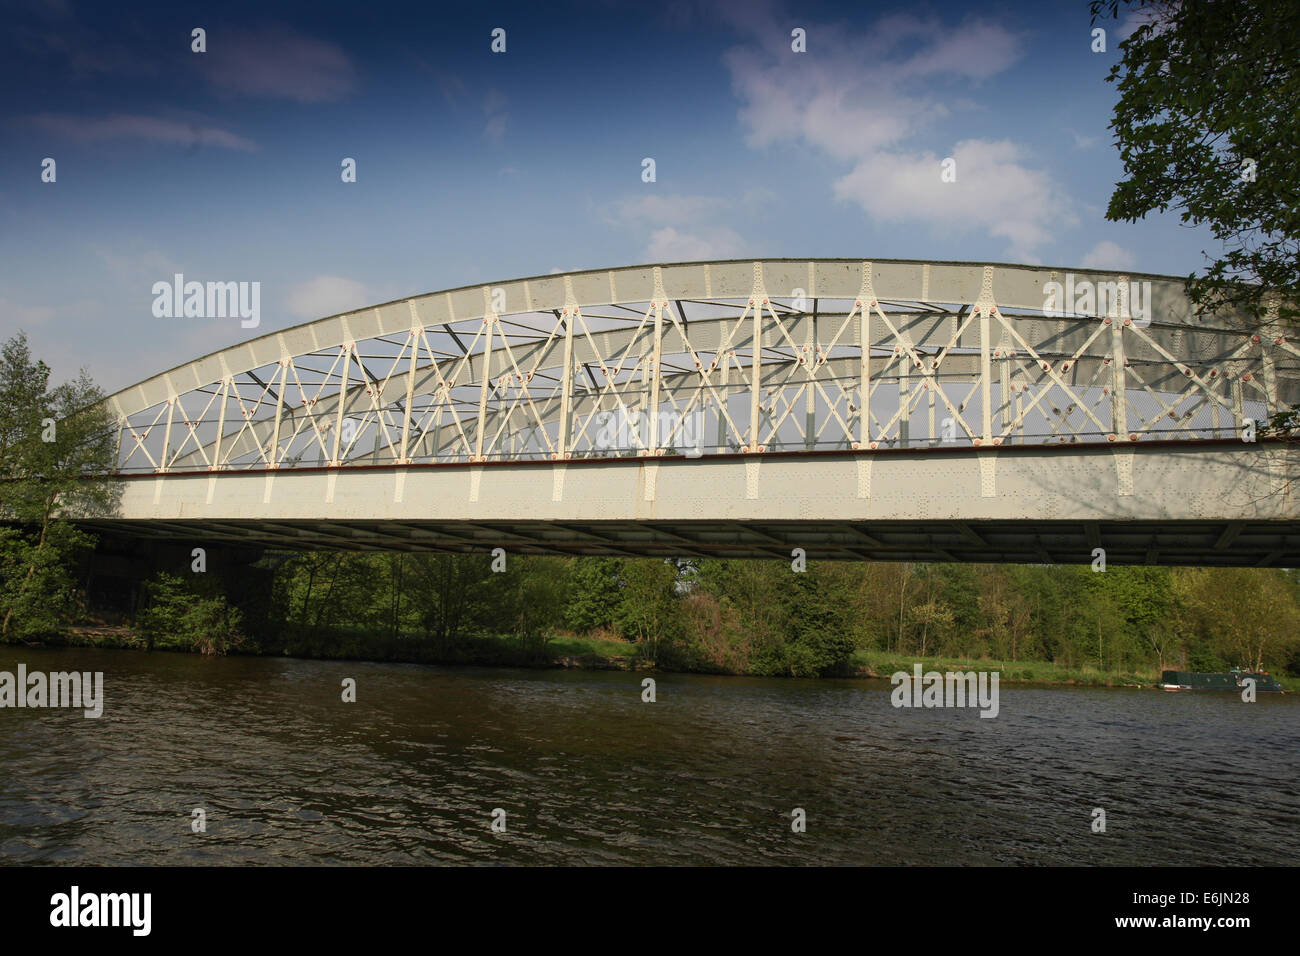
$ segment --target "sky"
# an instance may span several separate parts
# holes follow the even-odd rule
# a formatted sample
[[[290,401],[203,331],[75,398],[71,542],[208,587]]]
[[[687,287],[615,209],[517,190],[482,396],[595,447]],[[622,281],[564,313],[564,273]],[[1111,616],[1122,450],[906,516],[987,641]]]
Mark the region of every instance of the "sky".
[[[34,351],[64,380],[84,367],[108,393],[245,339],[332,314],[435,290],[558,272],[701,259],[808,257],[1006,262],[1186,275],[1218,246],[1207,230],[1184,227],[1172,213],[1129,224],[1105,220],[1106,203],[1123,172],[1109,125],[1117,93],[1105,79],[1133,22],[1105,20],[1105,51],[1096,51],[1087,1],[831,3],[773,0],[621,2],[598,0],[536,4],[185,2],[107,4],[82,0],[0,1],[0,339],[25,330]],[[245,329],[238,318],[168,318],[155,315],[153,285],[180,272],[187,281],[260,282],[260,325]],[[355,182],[343,182],[344,159],[355,161]],[[496,30],[504,30],[504,52],[492,50]],[[941,180],[948,159],[956,181]]]

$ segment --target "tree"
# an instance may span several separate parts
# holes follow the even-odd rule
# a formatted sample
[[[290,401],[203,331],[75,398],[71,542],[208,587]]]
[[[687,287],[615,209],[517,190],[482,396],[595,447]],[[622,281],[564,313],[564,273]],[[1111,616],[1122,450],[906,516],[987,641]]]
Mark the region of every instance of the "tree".
[[[83,370],[75,380],[51,388],[49,366],[32,357],[25,335],[21,332],[0,346],[0,520],[9,524],[0,535],[0,636],[31,635],[55,631],[73,607],[72,561],[95,540],[69,523],[71,519],[106,515],[115,510],[122,489],[110,475],[115,466],[114,422],[101,393]]]
[[[420,621],[426,633],[441,651],[449,650],[465,632],[476,624],[485,603],[485,582],[492,576],[490,560],[484,554],[444,554],[432,555],[419,554],[411,556],[407,579],[409,588],[408,603],[418,611]]]
[[[657,664],[666,663],[671,656],[684,628],[684,616],[677,588],[679,569],[675,562],[657,559],[642,559],[625,561],[622,568],[624,595],[619,605],[618,625],[625,635],[633,638],[640,647],[642,655],[647,661]]]
[[[921,627],[919,653],[923,658],[926,654],[931,628],[933,627],[937,635],[942,635],[952,628],[955,620],[953,613],[944,602],[933,600],[914,606],[909,611],[910,620]]]
[[[621,559],[594,555],[575,558],[570,569],[570,595],[564,614],[566,625],[576,631],[585,633],[601,628],[611,629],[620,612],[622,597],[620,582]]]
[[[1286,664],[1300,645],[1300,608],[1297,604],[1295,586],[1285,573],[1275,569],[1224,568],[1220,569],[1193,569],[1186,573],[1188,601],[1200,627],[1210,636],[1218,658],[1236,666],[1255,667]]]
[[[138,615],[137,626],[145,638],[149,649],[157,647],[196,651],[206,655],[223,655],[229,650],[240,646],[244,639],[241,631],[242,615],[238,609],[230,607],[224,595],[213,593],[211,583],[206,588],[182,577],[161,572],[146,584],[147,607]],[[199,575],[195,576],[205,584],[213,579]]]
[[[1294,321],[1300,313],[1300,180],[1294,171],[1300,136],[1300,6],[1292,0],[1241,0],[1231,3],[1208,0],[1126,0],[1145,22],[1119,46],[1124,55],[1107,76],[1120,93],[1112,123],[1126,175],[1113,192],[1106,214],[1111,221],[1136,221],[1150,212],[1180,209],[1182,222],[1209,226],[1224,246],[1203,276],[1188,276],[1188,296],[1201,307],[1235,306],[1261,320],[1274,300],[1283,321]],[[1118,16],[1121,0],[1095,0],[1090,5],[1093,19]]]
[[[530,555],[512,558],[505,573],[488,573],[487,592],[491,595],[485,622],[499,634],[516,637],[524,653],[533,660],[545,660],[547,647],[562,619],[567,597],[569,568],[567,560],[559,557]]]
[[[847,613],[850,605],[849,582],[834,569],[819,566],[802,573],[788,573],[786,585],[778,593],[785,610],[785,641],[777,650],[774,662],[768,661],[767,670],[772,673],[787,673],[791,676],[825,676],[848,673],[851,656],[856,648]]]

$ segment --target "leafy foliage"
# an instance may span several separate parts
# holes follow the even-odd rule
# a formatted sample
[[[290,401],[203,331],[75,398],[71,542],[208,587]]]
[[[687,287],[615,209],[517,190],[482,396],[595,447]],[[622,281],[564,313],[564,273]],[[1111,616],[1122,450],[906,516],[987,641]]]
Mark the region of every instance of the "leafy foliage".
[[[21,332],[0,346],[0,520],[7,524],[0,533],[0,635],[21,638],[52,632],[76,612],[75,589],[71,574],[74,561],[94,540],[69,524],[67,519],[112,513],[120,495],[120,485],[107,476],[115,464],[112,416],[102,404],[103,395],[83,371],[74,381],[51,387],[49,366],[33,358],[25,336]]]
[[[1241,0],[1231,3],[1208,0],[1132,0],[1125,4],[1143,24],[1119,46],[1124,55],[1106,78],[1117,85],[1119,96],[1112,123],[1126,175],[1109,200],[1107,219],[1133,222],[1155,210],[1180,209],[1182,222],[1208,225],[1225,247],[1210,259],[1206,274],[1188,276],[1188,291],[1193,301],[1212,310],[1229,304],[1262,319],[1275,299],[1283,322],[1300,317],[1300,178],[1294,174],[1300,144],[1300,6],[1292,0]],[[1120,0],[1096,0],[1091,5],[1092,18],[1119,17]]]
[[[224,595],[204,596],[200,584],[216,580],[206,577],[188,580],[171,574],[160,573],[148,582],[146,589],[147,606],[138,616],[136,624],[150,648],[190,650],[207,655],[222,655],[241,646],[244,640],[241,630],[242,615],[238,609],[230,607]]]

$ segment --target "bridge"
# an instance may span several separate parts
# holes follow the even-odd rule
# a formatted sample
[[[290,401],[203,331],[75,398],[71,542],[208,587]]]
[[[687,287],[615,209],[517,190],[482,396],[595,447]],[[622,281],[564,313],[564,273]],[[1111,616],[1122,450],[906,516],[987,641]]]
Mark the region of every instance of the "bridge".
[[[985,263],[783,259],[650,265],[529,278],[426,294],[333,316],[256,338],[165,372],[111,396],[124,491],[119,515],[86,523],[95,531],[212,544],[363,550],[780,557],[802,547],[809,558],[1047,563],[1088,562],[1101,547],[1111,563],[1288,566],[1300,563],[1297,443],[1259,438],[1255,423],[1300,402],[1300,333],[1276,321],[1197,313],[1178,278]]]

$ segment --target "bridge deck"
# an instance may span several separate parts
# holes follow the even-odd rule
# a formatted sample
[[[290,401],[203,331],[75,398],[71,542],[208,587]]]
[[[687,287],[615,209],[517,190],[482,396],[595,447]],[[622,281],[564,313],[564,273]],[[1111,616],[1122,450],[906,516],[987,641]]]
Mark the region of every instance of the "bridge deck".
[[[1096,548],[1104,548],[1108,564],[1300,565],[1300,519],[1289,477],[1300,473],[1298,449],[1284,442],[1185,441],[1040,448],[967,448],[602,460],[169,474],[126,478],[120,517],[86,523],[98,532],[277,547],[454,552],[556,553],[789,558],[794,547],[822,559],[1055,563],[1091,562]]]

